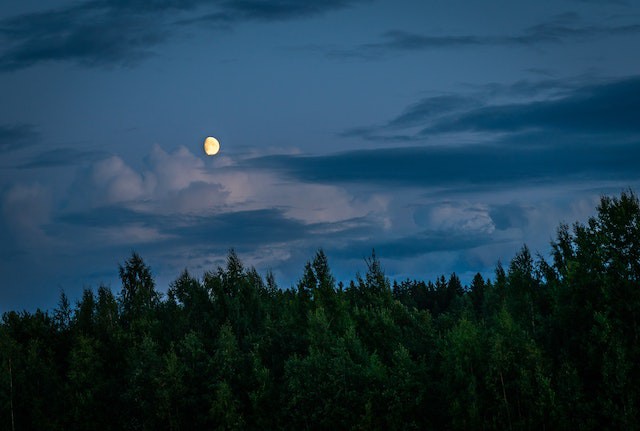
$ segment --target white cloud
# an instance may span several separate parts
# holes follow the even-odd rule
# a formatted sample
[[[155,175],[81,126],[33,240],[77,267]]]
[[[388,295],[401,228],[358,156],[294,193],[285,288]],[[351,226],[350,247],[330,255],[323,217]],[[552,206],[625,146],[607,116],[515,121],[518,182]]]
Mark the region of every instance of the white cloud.
[[[382,217],[390,201],[380,193],[359,197],[338,186],[294,182],[284,180],[274,173],[237,168],[230,158],[221,165],[214,163],[206,163],[183,146],[173,152],[167,152],[156,144],[152,150],[144,170],[138,172],[119,157],[113,156],[95,163],[85,177],[76,183],[85,191],[78,196],[90,194],[93,207],[118,204],[139,212],[161,215],[182,214],[205,215],[233,211],[279,208],[289,217],[307,224],[336,222],[373,215]]]
[[[145,176],[135,171],[123,161],[120,157],[113,156],[106,159],[99,161],[94,164],[90,173],[88,186],[91,190],[88,190],[93,205],[98,206],[126,202],[130,202],[144,197],[153,186],[153,179]]]
[[[489,209],[487,205],[475,203],[461,202],[444,202],[432,206],[420,208],[414,213],[414,217],[416,224],[433,230],[462,232],[490,234],[494,232],[495,226],[489,214]]]
[[[179,147],[174,153],[168,153],[156,144],[153,148],[149,157],[152,174],[156,180],[156,198],[160,193],[177,192],[186,189],[192,184],[198,182],[212,182],[212,178],[204,169],[204,163],[202,159],[198,158],[183,146]]]

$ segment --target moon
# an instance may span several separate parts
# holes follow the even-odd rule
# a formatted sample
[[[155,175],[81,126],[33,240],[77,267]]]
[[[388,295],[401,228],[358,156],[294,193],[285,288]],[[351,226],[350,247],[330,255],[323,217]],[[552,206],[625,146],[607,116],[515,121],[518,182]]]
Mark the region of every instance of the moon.
[[[216,138],[212,137],[207,137],[204,142],[204,149],[205,153],[209,156],[212,156],[218,153],[220,149],[220,144],[218,140]]]

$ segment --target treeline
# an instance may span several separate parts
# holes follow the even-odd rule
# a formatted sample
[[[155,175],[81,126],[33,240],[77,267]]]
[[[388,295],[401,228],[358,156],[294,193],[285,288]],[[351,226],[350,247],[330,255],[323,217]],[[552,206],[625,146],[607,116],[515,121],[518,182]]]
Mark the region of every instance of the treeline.
[[[559,226],[549,262],[523,247],[505,269],[499,264],[491,281],[477,274],[470,286],[463,286],[455,274],[437,279],[435,283],[411,280],[390,284],[374,254],[367,261],[368,271],[346,285],[336,284],[324,252],[319,251],[305,269],[295,289],[278,289],[272,275],[261,277],[253,268],[245,268],[234,252],[229,253],[226,266],[206,273],[200,281],[185,271],[173,282],[164,297],[156,290],[149,266],[135,253],[120,267],[121,289],[116,295],[109,288],[87,289],[73,307],[64,294],[53,312],[5,312],[0,329],[0,428],[7,430],[51,430],[358,429],[367,430],[480,429],[523,430],[638,429],[640,397],[640,211],[639,199],[630,191],[617,198],[602,198],[595,217],[583,224]]]

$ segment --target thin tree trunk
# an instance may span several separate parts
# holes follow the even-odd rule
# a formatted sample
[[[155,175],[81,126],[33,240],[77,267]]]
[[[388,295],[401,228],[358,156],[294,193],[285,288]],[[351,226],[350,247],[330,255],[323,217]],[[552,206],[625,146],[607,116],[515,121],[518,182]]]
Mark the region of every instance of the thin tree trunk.
[[[15,431],[14,413],[13,400],[13,392],[12,371],[11,360],[10,357],[8,361],[9,365],[10,385],[10,401],[11,419],[12,431]]]
[[[499,374],[500,376],[501,384],[502,388],[505,405],[506,408],[509,427],[510,430],[512,430],[512,426],[510,412],[507,398],[506,393],[503,376],[503,375],[501,370]]]

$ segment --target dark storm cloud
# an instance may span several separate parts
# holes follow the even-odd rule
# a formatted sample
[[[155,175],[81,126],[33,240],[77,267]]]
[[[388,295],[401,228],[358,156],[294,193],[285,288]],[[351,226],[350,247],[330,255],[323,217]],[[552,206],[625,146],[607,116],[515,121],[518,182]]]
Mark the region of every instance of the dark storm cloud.
[[[424,99],[410,106],[398,116],[381,126],[351,130],[345,133],[371,140],[394,140],[398,130],[422,126],[421,132],[412,135],[408,131],[399,142],[419,141],[447,133],[447,141],[454,145],[417,146],[356,151],[320,156],[275,156],[247,161],[253,166],[279,170],[284,174],[303,181],[333,183],[370,183],[389,186],[464,188],[468,191],[494,187],[506,188],[520,185],[551,184],[567,180],[637,180],[640,165],[640,76],[620,80],[571,86],[546,80],[540,84],[519,84],[498,89],[504,94],[525,92],[538,96],[534,101],[497,105],[490,104],[492,89],[479,96],[439,96]],[[503,208],[493,211],[497,229],[526,225],[525,215],[519,208]],[[456,136],[479,132],[484,133],[475,144],[455,145]],[[540,95],[550,95],[547,100],[540,100]]]
[[[63,166],[73,165],[88,162],[95,161],[102,157],[107,153],[99,151],[84,151],[71,148],[60,148],[43,152],[34,157],[30,160],[17,167],[24,169],[33,168],[41,168]]]
[[[547,135],[524,135],[510,138],[494,145],[479,144],[468,146],[406,147],[356,151],[322,156],[273,156],[245,161],[251,167],[274,169],[284,174],[303,181],[327,183],[373,183],[385,185],[403,185],[416,187],[466,185],[471,188],[494,184],[514,186],[518,184],[585,176],[592,178],[621,178],[636,177],[640,169],[640,141],[626,145],[603,142],[570,143],[569,138],[557,137],[558,141],[551,142]]]
[[[477,132],[521,134],[534,132],[555,135],[550,138],[562,145],[557,138],[558,133],[571,135],[569,141],[576,141],[578,134],[583,139],[592,139],[583,135],[610,134],[608,140],[624,143],[637,138],[640,128],[640,75],[627,78],[593,83],[580,78],[567,82],[556,80],[545,80],[536,82],[522,81],[507,85],[501,84],[486,84],[470,95],[459,95],[427,97],[409,106],[399,115],[382,125],[352,128],[339,134],[344,137],[357,137],[370,141],[403,143],[420,142],[427,138],[443,133]],[[491,99],[505,97],[535,99],[520,103],[496,104]],[[536,138],[543,142],[550,139],[537,134]],[[418,127],[422,130],[416,133],[407,129]],[[522,143],[521,137],[517,137],[518,142]],[[397,133],[405,129],[406,133]]]
[[[223,245],[227,249],[229,245],[238,246],[257,245],[277,241],[290,241],[304,236],[307,230],[304,224],[286,217],[282,211],[277,209],[263,209],[259,210],[230,212],[208,217],[199,217],[188,219],[184,226],[174,227],[167,227],[166,232],[179,237],[181,242],[208,243]]]
[[[99,207],[90,211],[76,212],[60,216],[57,221],[70,225],[90,227],[111,228],[133,225],[138,225],[155,229],[167,235],[162,241],[175,242],[187,242],[200,243],[207,242],[227,244],[231,241],[246,243],[254,245],[277,239],[288,240],[303,236],[306,232],[306,228],[303,224],[284,216],[283,211],[276,209],[267,209],[248,211],[236,211],[207,216],[161,215],[139,212],[120,206]]]
[[[501,97],[522,99],[527,100],[535,97],[538,101],[543,97],[554,100],[568,97],[584,88],[593,86],[592,81],[588,81],[586,77],[578,77],[569,81],[557,79],[532,80],[521,80],[511,83],[491,83],[469,87],[472,92],[465,94],[451,94],[428,96],[408,106],[397,116],[393,118],[385,124],[374,126],[367,126],[351,128],[340,133],[340,137],[357,137],[374,142],[409,143],[424,140],[424,136],[419,134],[398,133],[399,130],[417,127],[425,128],[429,126],[445,124],[475,110],[481,111],[494,99]]]
[[[417,257],[432,253],[445,252],[458,252],[486,245],[492,243],[510,242],[502,239],[496,239],[487,234],[459,233],[432,231],[423,231],[409,236],[385,240],[356,241],[350,244],[348,248],[331,250],[331,256],[352,259],[360,252],[366,257],[373,247],[377,255],[395,259],[405,259]]]
[[[16,125],[0,125],[0,153],[16,150],[32,145],[38,141],[39,135],[33,126],[28,124],[18,124]]]
[[[327,222],[307,224],[289,217],[280,209],[269,208],[265,209],[225,213],[212,217],[200,217],[187,226],[167,229],[167,233],[174,234],[183,240],[203,243],[216,242],[223,244],[227,248],[231,245],[241,247],[252,247],[272,243],[291,243],[302,240],[307,241],[313,238],[325,238],[337,235],[347,237],[354,232],[362,232],[370,225],[366,220],[357,219],[334,222]]]
[[[503,204],[499,205],[494,205],[490,207],[489,215],[497,230],[505,230],[511,228],[521,228],[527,225],[529,221],[526,208],[519,204]]]
[[[183,24],[211,20],[230,23],[250,20],[273,21],[306,17],[345,7],[357,2],[356,0],[307,1],[297,0],[263,1],[257,0],[235,1],[212,1],[201,0],[179,1],[170,0],[148,1],[108,1],[96,0],[73,5],[68,7],[44,12],[24,14],[0,21],[0,41],[4,47],[0,52],[0,70],[9,71],[21,69],[46,61],[69,61],[87,66],[121,65],[130,66],[153,54],[154,48],[176,34],[176,26],[171,23],[184,12],[191,17],[180,20]]]
[[[542,130],[554,130],[574,132],[588,132],[639,133],[640,127],[640,76],[632,78],[579,88],[559,99],[515,104],[482,107],[458,115],[454,118],[445,119],[424,130],[425,134],[436,132],[485,131],[517,131],[533,129]]]
[[[0,69],[7,71],[21,69],[44,61],[70,61],[88,66],[95,66],[116,64],[125,65],[132,65],[151,53],[150,49],[167,38],[167,30],[155,20],[155,14],[146,14],[138,10],[126,11],[123,3],[110,3],[90,2],[59,10],[28,14],[4,20],[0,24],[0,31],[5,47],[0,57]]]
[[[640,24],[613,25],[609,26],[587,25],[580,24],[577,15],[572,13],[558,15],[550,21],[535,25],[527,28],[519,34],[511,35],[451,35],[437,36],[421,34],[399,30],[387,31],[381,35],[382,41],[374,43],[368,43],[349,50],[334,50],[327,53],[332,57],[353,57],[367,59],[374,59],[398,52],[431,50],[436,49],[487,46],[529,46],[547,43],[560,43],[570,40],[590,40],[594,38],[640,33]]]
[[[139,212],[120,206],[109,206],[86,211],[68,213],[59,216],[49,228],[48,233],[55,235],[65,235],[67,231],[64,226],[103,228],[117,228],[125,226],[141,226],[156,230],[163,235],[159,241],[169,245],[194,245],[225,249],[231,247],[254,247],[270,243],[289,242],[317,237],[326,238],[333,235],[341,235],[347,232],[365,232],[370,224],[366,219],[354,219],[336,222],[329,222],[306,224],[286,216],[283,210],[275,208],[241,211],[232,211],[214,215],[191,216],[183,215],[161,215]]]
[[[73,236],[80,232],[91,242],[97,238],[103,238],[100,242],[102,251],[119,250],[122,244],[117,241],[112,241],[111,233],[132,228],[133,232],[142,230],[149,233],[150,237],[130,238],[126,242],[131,247],[170,251],[193,252],[198,249],[202,252],[224,254],[231,247],[241,250],[255,250],[264,245],[275,242],[288,242],[309,237],[309,227],[295,220],[288,218],[279,209],[265,209],[249,211],[233,211],[221,214],[205,216],[167,215],[139,212],[120,206],[99,207],[88,211],[74,212],[58,216],[46,229],[47,235],[63,238]]]

